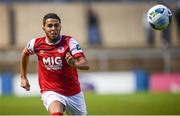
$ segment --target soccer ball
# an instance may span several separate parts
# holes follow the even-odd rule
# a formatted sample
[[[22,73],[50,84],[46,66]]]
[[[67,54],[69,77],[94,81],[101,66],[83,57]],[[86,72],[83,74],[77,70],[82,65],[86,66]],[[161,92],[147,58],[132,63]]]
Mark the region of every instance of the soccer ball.
[[[171,10],[167,7],[163,5],[159,4],[160,5],[156,5],[149,9],[148,13],[147,14],[147,20],[149,24],[150,24],[153,29],[159,30],[163,30],[167,28],[170,24],[172,19],[172,14]]]

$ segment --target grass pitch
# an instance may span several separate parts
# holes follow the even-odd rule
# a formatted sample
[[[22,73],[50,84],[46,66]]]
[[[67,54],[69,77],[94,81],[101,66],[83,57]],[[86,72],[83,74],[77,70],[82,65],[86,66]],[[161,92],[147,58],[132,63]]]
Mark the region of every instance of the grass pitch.
[[[171,94],[163,93],[159,94],[145,93],[138,93],[126,95],[99,95],[92,93],[86,93],[85,95],[88,113],[90,115],[127,115],[125,114],[131,115],[136,114],[141,115],[139,114],[148,115],[158,114],[165,115],[180,114],[180,94]],[[49,115],[42,103],[40,99],[42,98],[38,97],[26,97],[6,96],[1,96],[0,99],[0,115]]]

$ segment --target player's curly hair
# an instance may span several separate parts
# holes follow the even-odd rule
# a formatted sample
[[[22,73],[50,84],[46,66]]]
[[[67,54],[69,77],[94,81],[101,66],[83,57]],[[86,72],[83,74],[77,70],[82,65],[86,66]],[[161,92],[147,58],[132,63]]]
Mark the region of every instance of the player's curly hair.
[[[45,25],[46,21],[46,20],[50,18],[59,20],[60,24],[61,23],[61,19],[60,18],[57,14],[53,13],[50,13],[46,14],[43,18],[43,25]]]

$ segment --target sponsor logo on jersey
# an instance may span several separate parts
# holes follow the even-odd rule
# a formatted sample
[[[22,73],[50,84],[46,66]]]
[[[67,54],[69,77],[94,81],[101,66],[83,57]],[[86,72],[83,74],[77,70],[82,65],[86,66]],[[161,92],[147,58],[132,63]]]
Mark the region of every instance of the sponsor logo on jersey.
[[[43,62],[47,70],[58,70],[62,69],[62,65],[63,66],[61,57],[57,56],[59,57],[51,57],[43,58]]]
[[[79,44],[77,44],[76,47],[77,50],[81,50],[81,48]]]
[[[74,48],[73,47],[71,51],[72,51],[76,50],[75,51],[79,50],[77,51],[82,50],[79,44],[77,44]]]

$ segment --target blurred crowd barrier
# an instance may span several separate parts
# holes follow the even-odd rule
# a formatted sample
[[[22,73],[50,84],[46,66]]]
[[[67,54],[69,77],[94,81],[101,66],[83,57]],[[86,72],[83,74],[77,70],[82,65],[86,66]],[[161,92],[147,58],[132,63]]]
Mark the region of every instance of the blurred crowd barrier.
[[[15,45],[15,48],[20,48],[24,47],[27,42],[31,39],[39,36],[43,36],[44,34],[42,30],[42,18],[46,13],[53,12],[57,13],[62,19],[62,34],[66,34],[71,35],[76,38],[83,47],[93,47],[88,44],[87,10],[90,5],[83,3],[14,3],[9,5],[0,3],[0,10],[1,11],[0,18],[1,16],[0,25],[1,25],[0,32],[0,48],[8,48]],[[102,46],[110,48],[119,47],[117,48],[147,47],[147,42],[145,33],[143,19],[144,21],[144,16],[147,12],[149,8],[153,6],[155,3],[136,3],[106,2],[101,2],[99,3],[91,3],[91,8],[97,15],[99,21],[99,25],[102,38]],[[172,23],[172,46],[178,46],[179,44],[176,35],[176,31],[175,20]],[[159,47],[161,43],[160,38],[160,33],[161,32],[157,31],[155,37],[155,47]],[[174,4],[168,4],[171,6],[172,10],[176,8]]]
[[[0,44],[1,48],[3,48],[9,45],[10,41],[9,30],[9,22],[7,21],[9,21],[8,17],[7,6],[2,4],[0,4],[0,12],[1,10],[0,17],[0,26],[1,24],[0,33]]]
[[[161,73],[163,72],[155,73],[149,73],[146,71],[141,69],[137,69],[132,71],[108,72],[92,72],[80,73],[79,77],[80,81],[81,89],[86,92],[90,92],[98,94],[132,94],[136,92],[150,92],[155,93],[159,92],[168,93],[180,93],[180,73]],[[16,74],[12,75],[11,73],[5,72],[6,73],[1,73],[0,78],[0,95],[6,95],[27,96],[40,96],[40,90],[38,84],[38,74],[36,73],[29,73],[27,76],[29,77],[29,81],[31,85],[31,90],[28,92],[22,88],[20,86],[19,74]]]
[[[149,48],[147,41],[147,36],[145,30],[144,18],[149,8],[150,8],[157,3],[149,2],[147,3],[143,2],[139,3],[133,2],[92,2],[91,4],[81,3],[43,3],[45,2],[37,3],[26,3],[16,2],[18,3],[6,4],[0,3],[0,72],[9,71],[15,73],[19,72],[19,60],[21,55],[21,51],[28,41],[34,38],[45,35],[42,29],[42,19],[45,14],[51,12],[55,12],[61,17],[62,21],[62,30],[61,34],[72,35],[80,44],[85,52],[90,63],[91,71],[115,71],[130,70],[138,67],[143,68],[149,71],[163,71],[166,59],[164,57],[164,52],[161,48],[162,42],[161,31],[155,31],[154,41],[155,41],[152,48]],[[98,46],[91,46],[88,42],[88,30],[87,11],[90,6],[95,13],[96,13],[99,21],[99,29],[100,31],[102,44]],[[169,54],[171,54],[171,62],[168,64],[171,64],[170,68],[174,71],[179,71],[180,67],[180,63],[179,60],[180,56],[179,51],[180,41],[177,37],[176,22],[174,17],[170,28],[171,30],[171,45],[169,50]],[[30,58],[30,65],[28,68],[28,72],[37,72],[37,60],[35,56]],[[176,9],[176,3],[168,3],[169,7],[171,8],[172,12]]]

